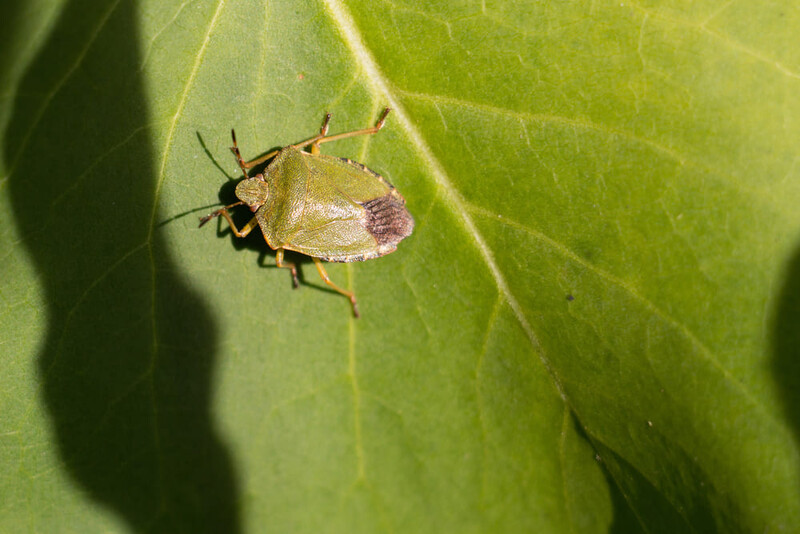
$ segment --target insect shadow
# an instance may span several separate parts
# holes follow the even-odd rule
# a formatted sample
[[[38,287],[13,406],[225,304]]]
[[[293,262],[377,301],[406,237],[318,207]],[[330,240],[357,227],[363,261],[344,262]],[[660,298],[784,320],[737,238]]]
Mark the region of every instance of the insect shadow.
[[[267,245],[260,231],[253,232],[243,238],[236,237],[225,222],[218,219],[216,233],[219,238],[229,237],[235,250],[250,250],[258,253],[257,264],[263,268],[278,270],[275,259],[276,251]],[[230,174],[222,167],[206,145],[200,132],[196,132],[196,136],[207,157],[212,163],[227,179],[220,188],[218,195],[218,199],[221,205],[230,205],[238,200],[235,194],[236,187],[245,177],[240,174]],[[286,260],[294,263],[297,267],[298,280],[302,286],[308,287],[328,293],[337,294],[333,290],[320,284],[309,282],[304,275],[304,266],[313,262],[309,256],[286,250],[285,255]],[[254,214],[244,207],[231,211],[231,216],[236,224],[241,227],[249,221]],[[204,211],[214,206],[202,206],[184,212],[170,219],[164,223],[179,217]],[[255,167],[249,175],[254,176],[264,171],[271,160]],[[281,148],[277,146],[263,152],[260,156]],[[286,282],[291,284],[290,277]]]
[[[397,244],[413,232],[414,221],[401,194],[381,176],[364,165],[349,159],[320,154],[320,144],[353,137],[378,134],[392,108],[385,107],[374,126],[328,135],[331,114],[327,113],[318,134],[293,144],[267,152],[252,160],[242,158],[235,134],[232,129],[232,150],[243,176],[233,191],[237,200],[201,218],[200,227],[214,218],[223,217],[236,238],[243,238],[259,227],[268,246],[275,249],[276,267],[290,269],[295,289],[300,285],[296,262],[284,261],[284,251],[291,250],[311,257],[322,280],[327,286],[350,301],[354,318],[360,317],[355,293],[341,287],[331,280],[323,266],[324,262],[358,262],[383,256],[396,250]],[[229,210],[247,205],[254,216],[243,225],[237,224]],[[266,172],[258,173],[267,164]],[[226,198],[229,189],[221,193]]]

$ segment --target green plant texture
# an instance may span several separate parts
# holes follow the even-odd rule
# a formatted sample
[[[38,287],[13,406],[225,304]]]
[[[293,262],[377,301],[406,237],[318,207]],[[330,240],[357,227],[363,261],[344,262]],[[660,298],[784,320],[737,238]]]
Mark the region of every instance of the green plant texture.
[[[800,532],[800,9],[795,2],[648,0],[610,2],[357,0],[279,1],[38,0],[2,3],[0,16],[0,532],[453,533]],[[322,145],[323,153],[352,158],[379,172],[401,191],[416,222],[416,231],[389,256],[361,263],[329,265],[331,280],[357,293],[362,319],[353,319],[347,300],[325,288],[308,257],[286,255],[300,264],[301,286],[296,291],[258,231],[237,240],[220,220],[198,229],[198,218],[230,201],[241,174],[228,148],[233,126],[245,158],[309,138],[331,111],[331,134],[371,126],[385,105],[393,109],[381,133]]]

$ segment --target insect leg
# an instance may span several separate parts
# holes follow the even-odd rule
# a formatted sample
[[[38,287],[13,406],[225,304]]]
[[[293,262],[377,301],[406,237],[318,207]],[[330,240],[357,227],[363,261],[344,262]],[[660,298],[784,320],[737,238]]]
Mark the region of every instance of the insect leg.
[[[295,264],[290,262],[284,262],[284,249],[279,247],[276,251],[276,263],[277,267],[282,268],[287,268],[291,270],[292,277],[293,281],[293,286],[295,289],[299,287],[299,283],[297,270]]]
[[[319,145],[319,144],[351,137],[362,135],[371,135],[376,133],[383,127],[386,118],[391,109],[389,108],[385,108],[382,114],[374,127],[348,132],[338,134],[331,136],[326,136],[322,133],[314,137],[293,146],[296,148],[302,148],[309,145]],[[327,131],[327,124],[330,115],[329,113],[323,128],[325,134]],[[314,148],[312,147],[312,153],[314,153]]]
[[[319,144],[337,140],[352,137],[363,135],[371,135],[375,134],[384,126],[385,120],[391,109],[387,107],[384,110],[379,119],[374,127],[348,132],[338,134],[331,136],[325,137],[316,143]]]
[[[327,273],[322,264],[321,260],[317,258],[312,258],[322,279],[326,284],[339,293],[347,297],[351,303],[354,315],[358,319],[360,315],[357,307],[356,298],[353,292],[348,291],[341,288],[331,281]]]
[[[331,118],[331,114],[327,113],[320,131],[320,134],[314,138],[318,141],[312,142],[311,147],[311,154],[319,154],[319,140],[323,139],[327,135],[329,124]]]
[[[280,150],[275,150],[265,155],[250,161],[245,162],[242,157],[239,150],[234,130],[232,129],[231,131],[233,143],[231,150],[235,156],[245,178],[248,177],[247,171],[252,168],[262,163],[275,156]]]
[[[319,134],[298,144],[292,145],[296,148],[303,148],[309,145],[313,145],[311,151],[315,154],[319,152],[318,144],[361,135],[371,135],[376,133],[383,127],[386,118],[391,109],[386,107],[382,114],[374,127],[338,134],[331,136],[327,136],[328,124],[330,120],[330,114],[327,115]],[[234,131],[232,130],[233,146],[231,148],[244,175],[247,177],[247,170],[259,165],[273,157],[280,151],[275,150],[253,160],[248,161],[244,161],[239,151]]]
[[[320,135],[321,137],[325,137],[327,135],[329,124],[331,118],[331,114],[326,112],[326,116],[323,122],[323,124],[320,130]]]
[[[228,211],[229,208],[243,204],[242,202],[238,202],[222,208],[206,216],[201,218],[199,226],[201,227],[213,218],[220,216],[224,217],[230,226],[234,234],[238,237],[242,238],[248,235],[254,228],[258,226],[258,222],[255,217],[243,226],[241,230],[237,228]]]

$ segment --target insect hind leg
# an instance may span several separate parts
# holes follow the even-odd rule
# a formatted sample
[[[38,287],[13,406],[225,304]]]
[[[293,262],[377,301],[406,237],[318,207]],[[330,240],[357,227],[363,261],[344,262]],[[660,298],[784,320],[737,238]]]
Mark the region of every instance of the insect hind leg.
[[[293,282],[293,286],[296,290],[299,286],[299,282],[297,269],[295,264],[291,262],[284,262],[284,249],[279,247],[276,251],[276,264],[278,268],[286,268],[291,270],[291,273]]]
[[[341,288],[331,281],[319,258],[312,258],[323,281],[331,288],[349,299],[351,303],[354,316],[358,319],[360,317],[355,296],[353,292],[348,291]]]

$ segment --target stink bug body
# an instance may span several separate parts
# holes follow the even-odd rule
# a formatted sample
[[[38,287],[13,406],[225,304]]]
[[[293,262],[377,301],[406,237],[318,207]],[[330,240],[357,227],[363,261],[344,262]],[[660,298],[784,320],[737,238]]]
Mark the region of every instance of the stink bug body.
[[[321,262],[356,262],[379,257],[393,252],[400,241],[412,233],[414,222],[399,192],[381,176],[363,165],[352,160],[320,154],[319,144],[350,137],[375,134],[381,129],[390,110],[386,107],[375,127],[327,136],[330,113],[326,116],[319,134],[303,142],[288,146],[247,162],[241,157],[234,132],[232,150],[244,175],[235,192],[239,200],[200,219],[200,226],[219,215],[225,218],[236,236],[245,237],[258,225],[268,245],[275,250],[277,267],[291,269],[294,288],[299,286],[296,265],[284,261],[284,249],[311,256],[325,284],[350,299],[355,317],[359,317],[355,294],[339,287],[330,280]],[[235,226],[228,209],[246,204],[256,215],[240,229]],[[248,176],[248,170],[269,160],[273,159],[263,172],[252,177]],[[311,151],[300,150],[309,145]]]

